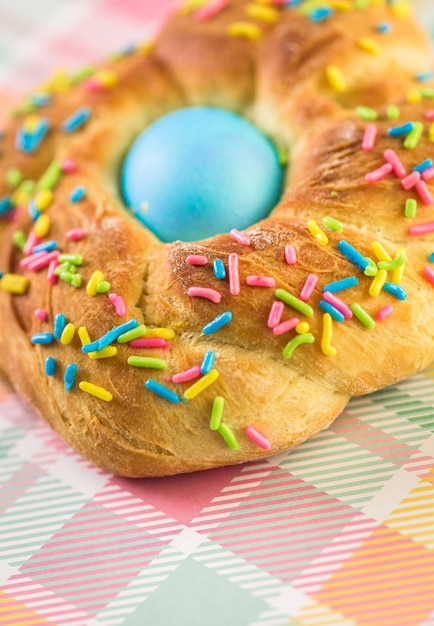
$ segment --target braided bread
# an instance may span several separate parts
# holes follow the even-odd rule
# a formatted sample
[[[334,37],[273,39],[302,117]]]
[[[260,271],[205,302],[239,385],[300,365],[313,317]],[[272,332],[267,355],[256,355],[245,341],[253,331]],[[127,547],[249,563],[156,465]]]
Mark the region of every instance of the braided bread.
[[[152,44],[130,48],[91,72],[53,79],[34,91],[11,119],[0,142],[0,368],[20,396],[77,452],[109,472],[131,477],[168,475],[245,462],[293,448],[330,424],[354,395],[368,394],[426,367],[434,358],[434,266],[430,265],[433,248],[432,146],[434,142],[430,44],[403,2],[332,0],[320,2],[257,2],[215,0],[185,4],[174,12]],[[192,107],[211,107],[228,111],[248,120],[272,142],[286,167],[284,190],[269,216],[245,227],[194,241],[163,242],[126,208],[119,181],[123,159],[140,133],[168,113]]]

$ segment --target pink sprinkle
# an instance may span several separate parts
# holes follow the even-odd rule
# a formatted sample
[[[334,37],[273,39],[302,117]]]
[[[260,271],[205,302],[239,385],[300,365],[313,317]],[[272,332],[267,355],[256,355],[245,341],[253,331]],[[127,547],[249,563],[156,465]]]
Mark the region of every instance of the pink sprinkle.
[[[208,260],[209,259],[205,256],[201,255],[188,255],[186,259],[187,263],[191,265],[198,265],[202,266],[207,264]]]
[[[252,426],[245,427],[245,433],[254,443],[260,447],[265,450],[271,450],[271,444],[267,438],[259,432]]]
[[[230,236],[236,241],[240,244],[246,246],[250,246],[251,241],[250,240],[248,236],[236,229],[232,229],[230,232]]]
[[[273,328],[273,334],[277,336],[281,335],[292,330],[297,326],[300,321],[298,318],[294,317],[287,320],[281,323]]]
[[[434,269],[430,266],[426,265],[423,269],[422,273],[428,281],[434,285]]]
[[[421,178],[425,181],[431,180],[434,176],[434,165],[424,170],[423,171],[421,174]]]
[[[101,91],[104,89],[104,85],[94,77],[89,77],[84,81],[83,85],[86,91],[92,92]]]
[[[367,125],[365,130],[363,139],[362,144],[362,149],[365,151],[370,151],[374,148],[378,132],[377,126],[371,123]]]
[[[332,293],[326,290],[323,294],[323,299],[331,304],[339,311],[343,314],[346,319],[352,318],[353,314],[351,310],[342,300],[337,297]]]
[[[108,296],[110,303],[114,306],[116,313],[119,317],[122,317],[126,315],[127,311],[127,309],[124,301],[122,297],[114,293],[110,293]]]
[[[393,313],[394,309],[395,308],[391,305],[386,305],[377,312],[376,317],[379,321],[382,321],[388,317]]]
[[[318,282],[318,276],[314,274],[310,274],[307,278],[299,296],[301,300],[306,301],[310,298]]]
[[[372,171],[365,175],[365,181],[372,184],[376,183],[380,181],[385,178],[389,174],[390,174],[393,169],[392,164],[387,163],[382,166]]]
[[[290,265],[294,265],[295,264],[297,260],[297,256],[295,248],[291,245],[287,245],[285,248],[285,258],[286,262]]]
[[[240,293],[239,265],[238,264],[238,255],[235,253],[230,253],[228,259],[228,267],[229,283],[229,287],[231,295],[235,296]]]
[[[276,282],[273,277],[261,276],[253,276],[251,275],[246,277],[246,282],[249,286],[260,287],[267,287],[272,288],[276,286]]]
[[[180,383],[187,382],[199,377],[201,374],[200,366],[195,366],[189,369],[178,373],[172,376],[172,382],[178,384],[176,383]]]
[[[71,158],[66,158],[61,161],[61,169],[63,173],[72,173],[76,171],[77,169],[77,165],[75,161]]]
[[[191,297],[200,297],[205,298],[212,301],[212,302],[217,303],[221,302],[222,296],[218,291],[210,288],[190,287],[187,292],[187,295]]]
[[[400,178],[404,178],[406,175],[406,171],[404,166],[395,151],[391,149],[387,149],[384,153],[384,157],[386,161],[392,164],[393,169],[395,174]]]
[[[431,194],[427,187],[426,183],[422,180],[420,180],[415,186],[415,188],[421,199],[424,205],[429,206],[431,206],[434,202],[433,196]]]
[[[21,268],[27,268],[32,262],[45,256],[46,252],[42,251],[28,255],[20,260],[19,264]]]
[[[281,301],[274,301],[271,307],[267,323],[268,328],[274,328],[279,325],[284,311],[284,303]]]
[[[55,285],[57,284],[59,279],[57,275],[54,273],[56,268],[58,267],[58,262],[56,258],[49,263],[47,276],[47,280],[50,284]]]
[[[66,236],[67,240],[72,241],[79,241],[85,237],[85,233],[83,229],[79,228],[75,228],[68,231],[67,230]]]
[[[195,12],[194,17],[199,21],[205,21],[212,18],[224,9],[228,5],[228,0],[212,0]]]
[[[156,337],[151,337],[147,338],[145,337],[141,337],[130,341],[128,344],[131,348],[161,348],[165,349],[169,347],[169,342],[164,339]]]
[[[29,234],[27,240],[23,249],[23,253],[26,255],[30,254],[32,250],[39,242],[40,241],[35,232],[32,229]]]
[[[430,221],[432,222],[427,222],[420,224],[412,226],[408,229],[408,234],[417,236],[418,235],[422,235],[434,233],[434,221]]]
[[[37,271],[46,267],[48,267],[53,260],[56,260],[60,253],[58,250],[55,250],[50,252],[44,253],[42,256],[28,264],[27,269],[31,271]]]
[[[43,322],[47,321],[48,317],[48,311],[45,309],[35,309],[34,314],[35,318],[42,322]]]
[[[431,121],[434,121],[434,109],[431,109],[426,112],[426,118]]]
[[[401,180],[402,187],[407,190],[411,189],[413,187],[419,182],[420,182],[421,178],[420,172],[417,171],[413,171],[413,172]]]

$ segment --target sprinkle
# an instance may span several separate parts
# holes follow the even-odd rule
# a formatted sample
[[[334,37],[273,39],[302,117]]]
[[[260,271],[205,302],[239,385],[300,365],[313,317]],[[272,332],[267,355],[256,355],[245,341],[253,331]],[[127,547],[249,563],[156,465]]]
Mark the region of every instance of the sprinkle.
[[[378,133],[378,129],[376,125],[371,123],[367,125],[364,134],[362,142],[362,150],[366,151],[370,151],[374,148]]]
[[[300,299],[304,301],[308,300],[312,295],[318,282],[318,276],[314,274],[310,274],[307,278],[301,290],[300,295]]]
[[[46,358],[45,365],[45,372],[47,376],[54,376],[54,375],[56,371],[56,362],[54,358],[50,356]]]
[[[287,245],[285,248],[284,255],[285,255],[285,259],[288,265],[293,265],[295,264],[297,260],[297,256],[295,248],[291,245]]]
[[[134,356],[130,356],[127,360],[128,364],[135,367],[156,369],[163,370],[167,368],[167,362],[163,359],[156,358],[150,357]]]
[[[198,365],[188,369],[177,373],[172,376],[172,382],[176,384],[188,382],[197,378],[201,375],[201,369]]]
[[[387,107],[387,115],[388,119],[392,120],[396,120],[399,119],[400,115],[400,111],[397,105],[392,104]]]
[[[247,22],[240,21],[238,22],[233,22],[227,26],[227,33],[230,37],[239,38],[243,38],[253,40],[259,39],[261,37],[262,33],[260,28],[254,24]]]
[[[101,271],[99,270],[95,270],[92,275],[87,284],[86,289],[86,293],[90,296],[96,296],[97,294],[97,284],[102,281],[104,277]]]
[[[306,316],[313,316],[313,310],[311,307],[301,300],[287,291],[282,289],[276,289],[275,295],[277,298]]]
[[[414,130],[415,126],[415,122],[408,122],[406,123],[398,126],[390,127],[387,132],[390,137],[399,137],[405,135],[407,135]]]
[[[78,368],[77,364],[72,363],[67,365],[67,367],[64,374],[64,385],[65,389],[69,392],[72,388],[75,382],[75,379]]]
[[[369,261],[350,244],[346,240],[342,240],[338,242],[338,248],[342,255],[346,257],[350,262],[363,271],[365,271],[369,264]]]
[[[194,398],[202,392],[217,380],[219,376],[219,372],[215,369],[213,369],[205,375],[199,380],[189,387],[184,393],[184,399],[190,400]]]
[[[341,291],[352,287],[358,285],[358,280],[356,276],[350,276],[346,278],[327,284],[323,286],[323,291],[325,291],[333,293]]]
[[[407,295],[405,290],[398,284],[390,282],[386,282],[383,287],[383,290],[389,293],[397,299],[402,301],[406,299]]]
[[[305,334],[309,332],[310,330],[310,325],[308,322],[304,321],[300,322],[299,322],[296,327],[295,330],[298,334]]]
[[[76,331],[75,325],[71,323],[68,323],[64,328],[60,337],[60,341],[62,345],[69,345],[72,341],[75,334],[75,329]]]
[[[62,253],[64,254],[60,254],[58,259],[60,263],[67,262],[71,264],[79,266],[83,264],[83,256],[78,254],[70,254]]]
[[[231,295],[235,296],[240,293],[239,265],[238,264],[238,255],[235,253],[230,253],[228,259],[228,268],[229,284],[229,288]]]
[[[55,316],[54,323],[54,337],[59,340],[60,340],[62,334],[67,324],[65,315],[61,313],[60,313]]]
[[[121,335],[117,338],[117,342],[121,344],[127,343],[139,338],[143,338],[146,333],[146,326],[142,324],[131,330]]]
[[[369,291],[369,295],[372,297],[377,297],[379,296],[384,285],[387,279],[387,271],[384,269],[380,269],[376,276],[373,280],[370,286]]]
[[[186,257],[186,262],[191,265],[197,265],[202,266],[207,264],[209,259],[205,256],[201,255],[190,255]]]
[[[392,25],[388,22],[382,22],[378,24],[377,23],[376,29],[378,32],[383,34],[391,32],[393,29]]]
[[[425,278],[434,285],[434,272],[433,268],[427,265],[423,268],[422,272]]]
[[[114,357],[117,353],[118,349],[114,346],[108,346],[100,350],[88,353],[88,357],[92,360],[97,360]]]
[[[107,390],[101,387],[89,382],[85,381],[79,381],[79,388],[83,391],[91,395],[96,397],[101,400],[108,402],[113,399],[113,395]]]
[[[124,317],[127,313],[127,308],[125,303],[122,297],[114,293],[110,293],[108,297],[110,303],[114,306],[116,313],[119,317]]]
[[[383,307],[376,313],[376,317],[379,321],[383,321],[393,313],[394,309],[395,308],[391,305],[387,305]]]
[[[413,13],[413,8],[410,3],[405,0],[394,0],[390,5],[390,10],[394,16],[398,17],[402,17],[402,18],[411,16]]]
[[[407,101],[411,104],[417,104],[421,102],[422,101],[422,97],[421,90],[417,89],[411,89],[406,93],[406,97]]]
[[[338,322],[342,322],[345,320],[345,316],[332,304],[329,302],[325,300],[321,300],[319,303],[320,308],[331,316],[334,320]]]
[[[35,318],[42,322],[44,322],[48,320],[48,311],[45,309],[35,309],[34,314]]]
[[[224,408],[224,398],[221,396],[215,396],[212,407],[210,421],[209,426],[211,430],[216,431],[218,430],[222,421],[223,412]]]
[[[49,252],[57,249],[59,244],[55,241],[47,241],[42,243],[41,243],[34,247],[33,250],[33,254],[41,252]]]
[[[260,287],[273,288],[277,285],[274,277],[260,276],[246,276],[246,284],[250,286],[256,287]]]
[[[18,129],[16,137],[16,148],[26,153],[34,153],[40,145],[46,134],[49,129],[49,123],[45,118],[41,118],[34,116],[29,116],[24,121],[23,125]]]
[[[62,130],[67,133],[70,133],[80,129],[88,120],[92,111],[87,107],[80,108],[65,120],[62,125]]]
[[[48,266],[47,276],[47,280],[50,284],[54,285],[58,282],[58,278],[55,273],[56,267],[57,269],[58,263],[57,258],[51,260]]]
[[[433,166],[426,169],[421,173],[421,176],[424,181],[428,181],[432,179],[434,176],[434,164]]]
[[[362,119],[367,120],[374,121],[378,118],[378,114],[374,109],[364,106],[358,106],[355,110],[357,116]]]
[[[357,303],[352,303],[350,307],[354,315],[363,325],[369,329],[375,328],[376,324],[372,317]]]
[[[359,39],[357,43],[360,48],[364,51],[368,53],[373,55],[377,55],[381,53],[382,49],[380,45],[374,40],[371,38],[365,37],[360,39]]]
[[[325,74],[328,82],[332,90],[338,93],[343,93],[347,91],[347,84],[344,76],[342,72],[336,65],[331,64],[326,67]]]
[[[215,303],[220,303],[222,298],[222,294],[214,289],[208,288],[194,287],[190,287],[187,291],[187,295],[191,297],[201,297],[209,300]]]
[[[151,328],[147,327],[145,337],[150,338],[160,338],[166,340],[172,340],[175,336],[175,331],[171,329],[165,328]]]
[[[169,347],[168,341],[164,339],[156,337],[151,338],[143,337],[139,337],[141,338],[131,340],[128,345],[132,348],[150,348],[148,349],[158,348],[165,349]]]
[[[45,190],[52,190],[56,186],[60,179],[61,175],[61,167],[59,162],[55,160],[48,167],[38,182],[36,187],[38,191]]]
[[[327,302],[331,304],[336,309],[347,319],[351,319],[353,314],[350,308],[344,302],[329,291],[324,291],[323,295],[323,299]]]
[[[6,175],[6,180],[7,184],[10,188],[14,189],[20,185],[20,184],[23,180],[23,175],[21,171],[17,168],[11,168],[7,170]]]
[[[323,218],[323,225],[330,230],[331,230],[335,232],[342,232],[343,228],[343,223],[338,220],[332,217],[328,216],[327,216]]]
[[[77,165],[75,161],[71,158],[66,158],[62,160],[60,164],[62,172],[65,173],[72,173],[76,172],[77,168]]]
[[[76,203],[83,199],[84,198],[86,194],[85,189],[83,186],[76,186],[70,194],[69,198],[72,203]]]
[[[390,163],[386,163],[378,168],[369,172],[365,176],[365,181],[371,184],[374,184],[384,179],[388,175],[393,171],[393,167]]]
[[[232,431],[227,425],[222,422],[219,427],[217,432],[222,436],[229,449],[234,451],[239,449],[239,445],[237,439]]]
[[[200,369],[201,374],[205,375],[207,374],[213,369],[215,361],[215,353],[212,351],[207,351],[204,356]]]
[[[431,159],[425,159],[425,160],[419,163],[413,168],[414,170],[420,172],[421,174],[426,170],[433,167],[433,160]]]
[[[247,426],[244,431],[247,437],[251,439],[256,445],[267,451],[271,449],[271,445],[270,441],[255,428],[251,426]]]
[[[213,263],[213,269],[214,275],[218,280],[222,280],[226,278],[226,271],[222,260],[220,259],[215,259]]]
[[[434,253],[431,253],[429,256],[429,262],[434,263]]]
[[[52,333],[48,332],[41,332],[39,333],[34,333],[31,337],[31,343],[37,345],[35,344],[40,344],[47,345],[52,344],[54,341],[54,337]]]
[[[17,274],[9,273],[5,273],[0,279],[0,289],[6,292],[17,295],[21,295],[25,294],[29,286],[29,279],[23,276]]]
[[[278,10],[274,8],[266,6],[260,6],[256,4],[251,3],[246,6],[245,11],[248,16],[254,19],[261,20],[268,23],[273,24],[279,20],[280,14]]]
[[[139,325],[135,319],[132,319],[120,325],[114,327],[102,336],[97,340],[88,344],[82,345],[82,351],[86,354],[90,352],[97,351],[107,346],[116,341],[118,337]]]
[[[287,359],[291,358],[294,352],[297,347],[303,344],[310,344],[314,343],[314,337],[312,333],[302,334],[298,335],[289,341],[285,347],[283,351],[283,358]]]
[[[386,149],[384,153],[384,157],[386,161],[392,164],[393,169],[395,174],[400,178],[404,178],[406,175],[406,170],[399,157],[394,150],[390,149]]]
[[[34,200],[35,206],[37,210],[42,212],[49,208],[53,200],[54,195],[51,189],[42,189],[36,193]]]
[[[418,144],[422,136],[424,130],[424,126],[422,122],[414,122],[414,127],[412,131],[408,134],[404,142],[404,147],[407,149],[414,149]]]
[[[284,303],[280,301],[274,301],[270,309],[270,312],[268,317],[267,326],[270,328],[274,328],[279,325],[284,311]]]
[[[50,218],[46,215],[40,215],[36,221],[34,227],[34,231],[36,235],[40,240],[47,236],[50,230],[51,226],[51,222]]]
[[[275,336],[279,336],[288,332],[296,328],[300,321],[298,318],[294,317],[282,322],[277,325],[273,327],[273,333]]]
[[[66,239],[69,241],[78,241],[82,240],[85,236],[85,233],[83,229],[79,228],[73,228],[75,229],[71,229],[66,232]]]
[[[172,391],[166,387],[162,385],[156,381],[149,378],[144,384],[147,389],[160,397],[173,403],[178,403],[182,402],[182,398]]]
[[[373,241],[372,243],[372,247],[374,252],[376,256],[379,261],[390,261],[393,259],[392,258],[382,245],[381,243],[377,241]]]
[[[23,251],[24,254],[27,255],[33,250],[34,246],[38,244],[39,240],[33,229],[29,234],[26,241]]]
[[[232,313],[228,311],[224,313],[217,316],[202,329],[203,334],[210,335],[219,330],[224,326],[231,322],[232,318]]]
[[[244,246],[250,246],[251,242],[248,236],[236,229],[231,229],[230,234],[231,238],[238,242],[240,244]]]
[[[389,260],[379,261],[378,266],[379,270],[393,271],[404,265],[406,261],[406,254],[404,249],[400,249],[393,259],[389,261]]]
[[[12,237],[13,244],[22,252],[24,249],[26,242],[26,237],[23,231],[19,230],[17,230],[13,232]]]
[[[332,323],[332,316],[326,312],[323,316],[323,330],[321,342],[321,348],[323,353],[327,356],[335,356],[337,352],[335,348],[331,344],[333,330]]]
[[[416,183],[415,188],[422,202],[426,206],[430,206],[434,203],[434,199],[432,195],[428,189],[426,183],[422,180]]]
[[[431,142],[433,142],[434,140],[434,121],[433,121],[430,126],[428,132],[428,137]]]
[[[327,245],[329,241],[327,236],[319,227],[315,220],[309,220],[308,225],[308,230],[321,246],[323,246]]]
[[[96,285],[96,290],[98,294],[104,294],[111,290],[111,283],[107,281],[103,280]]]
[[[212,18],[222,11],[228,4],[228,0],[211,0],[210,2],[197,10],[194,14],[195,19],[199,21],[205,21]]]

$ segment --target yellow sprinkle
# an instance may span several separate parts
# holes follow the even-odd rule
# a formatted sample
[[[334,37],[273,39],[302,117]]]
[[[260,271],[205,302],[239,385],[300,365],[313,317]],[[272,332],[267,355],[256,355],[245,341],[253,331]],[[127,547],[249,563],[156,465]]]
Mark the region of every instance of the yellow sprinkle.
[[[379,261],[391,261],[393,257],[391,257],[380,243],[376,241],[374,241],[373,243],[372,241],[372,246],[373,250]]]
[[[81,381],[79,384],[79,388],[83,391],[100,399],[104,401],[111,401],[113,398],[112,394],[107,390],[92,383],[85,381]]]
[[[77,330],[82,345],[85,345],[92,342],[86,326],[82,326]]]
[[[310,325],[308,322],[302,321],[304,322],[300,322],[295,328],[295,331],[299,334],[305,334],[309,332],[310,330]]]
[[[336,349],[331,346],[332,332],[332,316],[328,313],[323,314],[323,332],[321,342],[321,348],[323,353],[328,356],[335,356],[337,352]]]
[[[155,45],[155,41],[154,40],[151,40],[143,42],[137,47],[137,52],[146,56],[147,55],[154,49]]]
[[[96,296],[98,292],[97,291],[97,285],[104,280],[104,276],[102,272],[99,270],[95,270],[92,275],[87,284],[86,289],[86,293],[90,296]]]
[[[34,226],[34,231],[38,238],[42,239],[49,233],[51,226],[51,221],[47,214],[41,214],[37,219]]]
[[[352,2],[348,0],[329,0],[328,5],[329,7],[334,9],[337,11],[348,11],[352,9],[353,7]]]
[[[261,38],[262,33],[261,29],[257,25],[247,22],[241,22],[234,22],[228,25],[227,30],[227,34],[232,37],[239,38],[244,38],[254,40]]]
[[[422,100],[422,96],[419,90],[414,89],[407,92],[406,97],[407,101],[411,104],[417,104],[421,102]]]
[[[392,282],[399,285],[402,283],[405,268],[405,264],[404,264],[392,271]]]
[[[318,224],[314,220],[310,220],[308,223],[308,227],[309,231],[321,246],[326,246],[329,242],[327,235],[319,228]]]
[[[115,87],[118,83],[118,77],[116,73],[111,70],[107,69],[101,69],[92,76],[101,84],[107,88],[111,88]]]
[[[377,274],[372,281],[369,290],[369,295],[372,297],[377,297],[379,296],[384,285],[387,279],[387,271],[383,269],[384,270],[379,270]]]
[[[146,332],[144,336],[147,337],[153,337],[169,340],[173,339],[175,336],[175,331],[165,328],[146,328]]]
[[[60,342],[64,345],[69,345],[72,341],[75,334],[75,332],[76,328],[74,324],[70,323],[68,323],[63,330],[60,338]]]
[[[108,346],[106,347],[101,349],[101,350],[88,353],[88,355],[91,360],[95,360],[113,357],[118,353],[117,347],[113,346]]]
[[[434,142],[434,121],[433,121],[430,126],[428,132],[429,141]]]
[[[392,14],[397,17],[410,17],[413,13],[413,8],[410,3],[405,0],[398,0],[389,5],[389,8]]]
[[[23,127],[24,131],[31,134],[36,131],[37,128],[40,121],[40,117],[36,115],[27,115],[23,122]]]
[[[46,91],[48,93],[54,93],[65,92],[69,90],[71,86],[71,78],[65,70],[61,69],[56,69],[53,73],[49,78],[47,82],[41,86],[42,90]]]
[[[186,399],[190,400],[194,398],[203,391],[209,386],[216,381],[219,376],[219,372],[215,369],[211,369],[209,373],[205,375],[200,379],[192,385],[185,391],[184,396]]]
[[[347,86],[345,78],[341,70],[335,65],[331,64],[326,67],[326,77],[330,86],[335,92],[339,93],[343,93],[347,90]]]
[[[209,0],[186,0],[178,7],[177,7],[176,11],[178,15],[187,15],[200,8],[204,6]]]
[[[45,211],[49,207],[52,202],[53,198],[53,192],[48,189],[44,190],[41,190],[37,192],[34,199],[35,207],[40,211]]]
[[[5,273],[0,280],[0,289],[9,293],[14,294],[20,295],[25,294],[27,290],[29,285],[29,279],[23,276],[15,274],[9,273]]]
[[[251,18],[261,20],[268,23],[275,23],[279,20],[280,14],[277,10],[271,7],[264,6],[260,6],[256,4],[248,4],[245,9],[246,14]]]
[[[358,40],[358,46],[364,51],[373,55],[379,55],[383,49],[381,47],[375,40],[368,37],[365,37]]]
[[[26,205],[30,199],[33,193],[34,185],[33,181],[24,180],[14,192],[11,197],[12,202],[15,206],[19,206]]]

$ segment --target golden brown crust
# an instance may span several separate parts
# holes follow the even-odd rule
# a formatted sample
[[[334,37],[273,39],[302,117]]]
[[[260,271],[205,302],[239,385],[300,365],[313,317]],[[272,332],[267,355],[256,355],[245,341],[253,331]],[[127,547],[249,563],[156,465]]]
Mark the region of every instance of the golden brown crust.
[[[413,21],[395,15],[391,5],[376,4],[364,10],[343,11],[326,20],[315,23],[298,10],[271,9],[276,19],[268,21],[245,12],[251,4],[238,0],[207,22],[198,22],[190,12],[177,14],[168,22],[150,52],[139,51],[110,65],[118,84],[112,88],[93,91],[85,80],[60,93],[39,113],[50,120],[50,131],[38,150],[29,156],[15,147],[15,137],[25,118],[21,115],[7,128],[0,158],[0,197],[17,197],[4,181],[11,167],[19,168],[27,179],[38,181],[52,160],[74,159],[76,171],[62,174],[46,214],[50,220],[49,239],[57,241],[61,252],[83,255],[82,286],[76,289],[63,280],[54,285],[47,281],[47,270],[32,272],[20,266],[23,255],[13,242],[15,230],[28,234],[34,226],[25,202],[16,200],[17,207],[0,220],[0,270],[29,277],[30,286],[22,296],[0,291],[0,357],[3,368],[19,394],[77,451],[104,469],[127,476],[158,476],[244,462],[294,447],[331,423],[353,395],[365,394],[397,381],[426,366],[434,358],[433,288],[422,272],[432,250],[432,236],[409,236],[408,227],[431,220],[432,206],[424,206],[414,188],[406,191],[393,173],[374,185],[366,183],[365,174],[385,164],[384,151],[393,147],[408,173],[432,153],[428,99],[412,105],[404,101],[421,98],[415,75],[430,69],[429,44]],[[118,173],[122,158],[135,136],[154,120],[170,110],[194,104],[217,105],[246,115],[289,152],[290,164],[284,196],[269,218],[245,230],[251,246],[242,246],[226,233],[202,242],[164,245],[126,213],[118,189]],[[151,329],[168,328],[176,333],[169,349],[148,351],[113,342],[117,355],[93,361],[83,350],[76,332],[70,344],[57,339],[50,345],[31,345],[33,333],[50,332],[59,312],[77,328],[86,326],[92,341],[131,318]],[[290,340],[302,336],[302,328],[277,336],[266,324],[278,288],[298,297],[309,275],[319,280],[308,300],[312,316],[285,305],[284,320],[295,317],[308,324],[314,343],[298,346],[290,357],[281,353]],[[187,385],[174,385],[168,378],[201,362],[206,351],[214,351],[219,378],[194,399],[173,404],[143,388],[147,377],[158,381],[182,396]],[[370,330],[354,316],[342,322],[334,321],[330,347],[324,345],[323,286],[354,275],[359,283],[338,295],[348,305],[359,305],[377,324]],[[372,295],[373,280],[343,255],[339,242],[343,239],[375,264],[384,260],[374,242],[379,242],[392,259],[406,258],[404,275],[399,279],[397,268],[387,270],[388,282],[398,281],[402,301],[383,289]],[[106,294],[87,295],[86,284],[98,269],[125,303],[126,315],[119,316]],[[241,294],[233,296],[228,280],[216,281],[211,265],[218,257],[227,266],[230,254],[238,256]],[[235,451],[208,424],[215,396],[225,398],[223,421],[239,444]],[[423,133],[414,150],[402,148],[403,138],[389,138],[390,125],[423,121]],[[361,104],[376,107],[377,142],[370,152],[360,149],[368,121],[357,116],[352,108]],[[130,366],[125,362],[130,354],[164,357],[168,368],[161,373]],[[76,133],[65,134],[60,125],[80,106],[89,106],[92,118]],[[78,382],[89,381],[113,394],[109,403],[81,391]],[[190,287],[212,288],[221,292],[221,303],[187,295]],[[202,332],[207,323],[228,311],[233,320],[211,336]],[[340,68],[347,88],[341,93],[326,76],[330,65]],[[263,450],[245,435],[250,425],[270,441],[271,450]],[[275,289],[246,286],[247,276],[274,277]],[[78,373],[70,391],[65,390],[63,378],[68,364],[76,364]],[[416,218],[405,217],[405,200],[417,198],[420,206]],[[256,28],[233,38],[227,31],[239,21]],[[389,120],[387,105],[400,100],[400,122]],[[194,253],[207,256],[207,266],[191,266],[185,259]],[[336,232],[322,224],[329,215],[343,223],[343,232]],[[87,192],[81,202],[71,203],[69,195],[80,184]],[[58,369],[53,377],[45,374],[46,356],[54,357]],[[296,264],[285,263],[285,246],[293,246],[298,255]],[[77,242],[68,240],[65,233],[80,227],[86,236]],[[375,316],[382,308],[393,305],[393,314],[381,323]],[[315,239],[311,219],[327,238],[329,243]],[[394,31],[380,36],[376,26],[387,21]],[[46,323],[35,318],[35,308],[49,311]],[[259,38],[245,38],[251,32],[262,34]],[[374,55],[372,40],[380,47]]]

